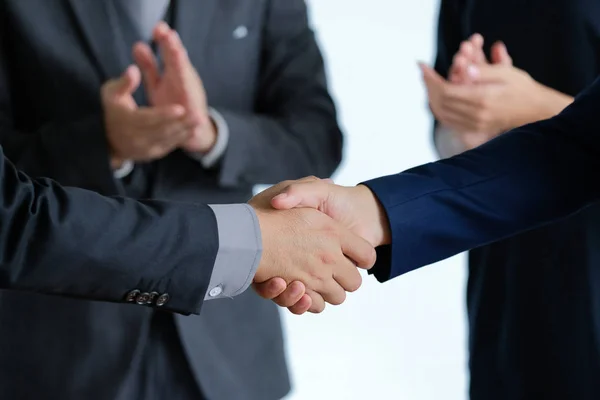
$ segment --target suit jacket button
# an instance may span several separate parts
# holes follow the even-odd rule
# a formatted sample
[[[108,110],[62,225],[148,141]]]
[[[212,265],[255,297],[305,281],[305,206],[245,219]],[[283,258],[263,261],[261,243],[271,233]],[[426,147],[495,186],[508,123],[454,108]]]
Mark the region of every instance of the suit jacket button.
[[[163,306],[164,305],[168,302],[169,298],[169,295],[166,293],[164,293],[157,298],[156,302],[156,306],[159,307]]]
[[[134,302],[139,294],[140,294],[140,291],[136,289],[131,291],[126,295],[125,301],[126,300],[128,302]]]
[[[139,294],[136,298],[136,303],[140,305],[146,305],[148,302],[150,298],[150,294],[146,292]]]
[[[154,304],[158,297],[159,297],[159,293],[155,292],[151,292],[150,294],[150,298],[149,299],[148,304]]]

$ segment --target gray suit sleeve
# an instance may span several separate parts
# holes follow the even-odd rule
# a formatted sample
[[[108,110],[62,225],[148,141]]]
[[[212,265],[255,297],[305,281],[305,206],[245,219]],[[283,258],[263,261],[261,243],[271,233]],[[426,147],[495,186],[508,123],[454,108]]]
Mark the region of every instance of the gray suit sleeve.
[[[262,252],[262,241],[259,223],[256,214],[251,206],[244,204],[237,204],[233,205],[210,205],[217,219],[219,247],[208,289],[204,300],[223,298],[231,298],[244,292],[251,284],[259,264]]]

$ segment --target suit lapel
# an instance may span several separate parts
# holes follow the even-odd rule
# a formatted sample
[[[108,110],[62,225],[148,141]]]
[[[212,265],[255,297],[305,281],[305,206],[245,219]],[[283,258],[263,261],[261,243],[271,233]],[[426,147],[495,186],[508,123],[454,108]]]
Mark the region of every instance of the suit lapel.
[[[214,15],[217,9],[217,5],[220,0],[174,0],[174,24],[173,28],[177,31],[186,47],[191,60],[197,66],[202,61],[212,23]]]
[[[127,59],[124,53],[124,43],[119,36],[121,31],[118,25],[112,6],[108,0],[68,0],[72,8],[80,28],[83,33],[84,39],[89,46],[103,76],[103,80],[105,80],[119,76],[123,71],[127,64]]]

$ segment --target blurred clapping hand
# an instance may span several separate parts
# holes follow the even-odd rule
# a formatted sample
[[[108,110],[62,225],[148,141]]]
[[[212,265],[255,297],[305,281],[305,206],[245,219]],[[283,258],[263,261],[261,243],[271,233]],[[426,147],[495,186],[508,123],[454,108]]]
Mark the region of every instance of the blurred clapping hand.
[[[141,42],[133,46],[133,54],[136,64],[128,68],[121,77],[106,82],[102,88],[102,101],[107,137],[111,152],[113,168],[120,168],[125,161],[152,161],[163,157],[178,148],[193,153],[206,154],[212,149],[216,142],[218,132],[209,112],[204,87],[200,77],[190,61],[186,50],[177,33],[164,22],[160,22],[154,30],[153,37],[161,54],[163,67],[160,71],[157,59],[148,44]],[[132,96],[141,83],[142,77],[149,101],[149,107],[139,107]]]
[[[424,64],[420,64],[431,110],[439,124],[436,131],[438,148],[447,146],[439,146],[439,141],[452,141],[456,150],[442,156],[449,156],[478,146],[506,131],[525,124],[554,116],[572,102],[572,98],[537,82],[525,71],[515,67],[504,43],[496,42],[491,47],[489,62],[483,50],[484,39],[480,34],[475,34],[462,43],[454,58],[446,80],[430,67]]]

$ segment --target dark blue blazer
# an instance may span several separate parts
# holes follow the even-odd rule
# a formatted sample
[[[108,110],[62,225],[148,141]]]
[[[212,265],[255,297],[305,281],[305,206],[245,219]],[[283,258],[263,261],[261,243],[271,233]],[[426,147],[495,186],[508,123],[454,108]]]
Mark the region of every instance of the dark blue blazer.
[[[597,174],[600,168],[600,78],[557,117],[515,129],[477,148],[457,156],[411,169],[399,174],[375,179],[365,183],[376,195],[387,212],[392,232],[392,244],[378,249],[378,262],[372,271],[380,281],[384,281],[457,254],[566,217],[597,201],[600,195],[600,185]]]

